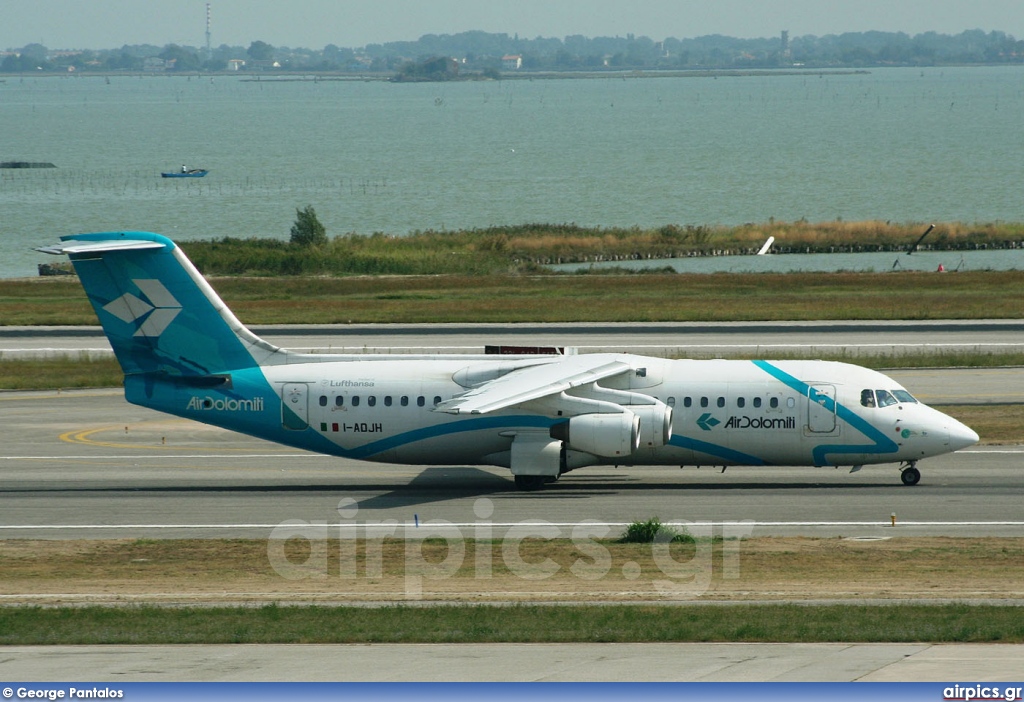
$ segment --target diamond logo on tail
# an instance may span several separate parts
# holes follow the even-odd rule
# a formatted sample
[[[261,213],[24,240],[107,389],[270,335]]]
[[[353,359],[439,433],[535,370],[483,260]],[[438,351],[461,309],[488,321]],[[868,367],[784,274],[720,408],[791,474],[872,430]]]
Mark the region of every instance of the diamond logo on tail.
[[[142,320],[141,324],[133,335],[150,338],[159,337],[181,311],[181,305],[158,279],[132,279],[143,297],[126,292],[103,307],[103,309],[124,322],[129,324]]]

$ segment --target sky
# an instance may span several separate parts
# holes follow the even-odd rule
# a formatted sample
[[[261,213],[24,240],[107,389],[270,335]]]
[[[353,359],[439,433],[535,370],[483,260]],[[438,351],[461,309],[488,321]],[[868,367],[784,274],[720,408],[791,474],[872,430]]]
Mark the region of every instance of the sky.
[[[929,31],[953,35],[968,29],[999,30],[1024,40],[1024,0],[355,0],[211,0],[211,43],[246,46],[256,39],[277,46],[320,49],[328,44],[356,48],[372,43],[414,40],[425,34],[452,34],[473,29],[523,37],[608,36],[643,35],[658,41],[668,37],[685,38],[716,34],[745,38],[775,36],[787,29],[791,37],[877,30],[905,32],[912,35]],[[110,49],[129,44],[205,46],[206,0],[0,0],[0,50],[38,42],[52,49]]]

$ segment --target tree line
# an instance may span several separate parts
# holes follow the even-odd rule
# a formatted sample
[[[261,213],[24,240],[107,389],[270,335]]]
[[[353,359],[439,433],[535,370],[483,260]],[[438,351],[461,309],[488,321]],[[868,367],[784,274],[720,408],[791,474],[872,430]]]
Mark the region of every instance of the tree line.
[[[471,31],[448,35],[427,34],[414,41],[398,41],[347,49],[331,43],[321,49],[277,47],[256,39],[248,47],[223,44],[207,52],[205,48],[176,45],[125,45],[117,49],[56,51],[36,43],[8,51],[0,63],[0,73],[91,71],[136,72],[149,69],[175,72],[224,71],[232,61],[245,63],[241,70],[369,72],[396,73],[435,57],[453,58],[463,70],[504,71],[502,56],[521,56],[523,71],[542,71],[767,68],[802,66],[811,68],[958,65],[1009,63],[1024,63],[1024,41],[1000,31],[969,30],[953,35],[930,32],[914,35],[898,32],[861,32],[822,36],[776,37],[743,39],[719,35],[657,41],[645,36],[589,37],[574,35],[561,38],[521,38],[517,35]]]

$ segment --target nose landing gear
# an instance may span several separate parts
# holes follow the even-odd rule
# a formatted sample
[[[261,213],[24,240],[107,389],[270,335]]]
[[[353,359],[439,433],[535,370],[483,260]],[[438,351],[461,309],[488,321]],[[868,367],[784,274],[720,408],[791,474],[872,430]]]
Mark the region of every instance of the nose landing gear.
[[[916,461],[908,461],[901,470],[901,479],[904,485],[910,486],[915,485],[920,481],[921,475],[920,471],[916,467]]]

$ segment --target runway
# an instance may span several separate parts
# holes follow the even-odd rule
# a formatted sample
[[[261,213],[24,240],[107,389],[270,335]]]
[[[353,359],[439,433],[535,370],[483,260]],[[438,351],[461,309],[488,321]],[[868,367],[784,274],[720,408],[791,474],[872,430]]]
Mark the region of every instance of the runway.
[[[679,643],[631,644],[553,644],[339,645],[305,645],[71,646],[5,646],[0,664],[0,677],[6,680],[87,680],[91,682],[206,681],[210,682],[301,681],[386,681],[397,682],[452,681],[554,682],[558,681],[611,682],[725,681],[734,682],[813,682],[1008,681],[1024,680],[1024,645],[843,644],[701,644]],[[936,685],[935,698],[941,697],[942,686]]]
[[[0,426],[0,538],[97,538],[264,537],[289,520],[318,521],[364,529],[369,524],[393,519],[398,525],[395,535],[416,534],[416,524],[439,519],[469,531],[485,520],[495,535],[528,520],[540,520],[565,533],[584,521],[616,526],[657,515],[663,522],[702,523],[745,530],[743,535],[876,536],[910,535],[1021,536],[1024,528],[1020,507],[1024,493],[1023,446],[982,446],[921,462],[922,482],[913,488],[901,485],[895,465],[867,467],[855,473],[829,468],[684,468],[590,468],[572,472],[537,494],[516,492],[507,470],[497,468],[382,465],[310,454],[129,405],[118,390],[0,394],[4,422]],[[935,377],[949,396],[981,402],[976,371],[946,371]],[[994,386],[1009,386],[1004,377],[1018,369],[990,369],[987,378]],[[924,394],[938,394],[927,371],[922,374]]]
[[[695,323],[448,324],[256,325],[251,330],[275,345],[302,352],[345,353],[482,353],[485,345],[532,345],[574,348],[581,352],[630,352],[657,356],[702,358],[741,355],[770,358],[773,354],[844,355],[851,357],[931,352],[999,353],[1024,351],[1024,323],[1018,320],[902,321],[889,322],[859,321]],[[0,359],[112,353],[99,327],[0,327]]]

